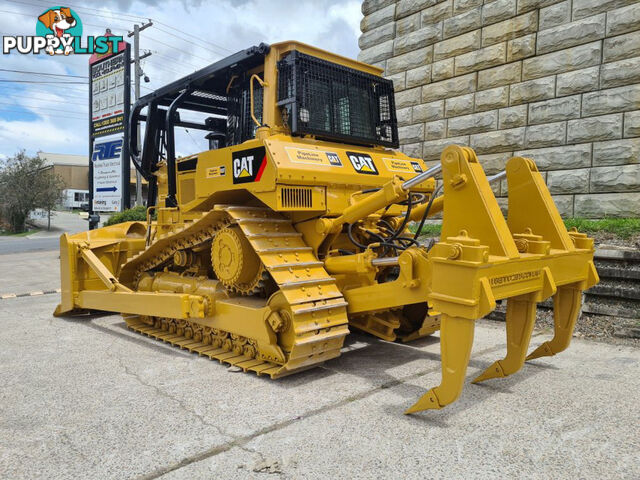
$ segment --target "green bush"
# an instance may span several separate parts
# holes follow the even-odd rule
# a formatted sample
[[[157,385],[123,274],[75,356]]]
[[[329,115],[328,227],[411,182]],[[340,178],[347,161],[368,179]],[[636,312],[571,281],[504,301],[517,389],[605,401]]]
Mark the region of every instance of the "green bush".
[[[104,226],[109,226],[121,223],[132,221],[139,221],[146,222],[146,210],[147,210],[145,206],[136,206],[136,207],[122,211],[124,212],[114,213],[104,224]]]

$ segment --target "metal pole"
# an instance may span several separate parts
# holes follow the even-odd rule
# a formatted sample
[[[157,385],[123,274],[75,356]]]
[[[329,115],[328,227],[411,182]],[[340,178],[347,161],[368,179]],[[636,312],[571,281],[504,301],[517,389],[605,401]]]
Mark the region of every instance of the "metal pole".
[[[134,95],[136,103],[140,96],[140,79],[143,74],[140,64],[140,60],[149,56],[152,53],[148,52],[141,57],[139,49],[139,35],[140,31],[146,29],[154,24],[150,21],[142,26],[138,24],[134,24],[133,32],[128,33],[129,38],[133,36],[134,44]],[[140,172],[136,169],[136,199],[135,203],[137,207],[143,204],[142,193],[142,184]],[[140,130],[138,127],[137,132],[137,143],[138,149],[140,148],[141,138]]]
[[[489,182],[490,183],[500,180],[506,177],[506,170],[504,170],[492,176],[487,177],[487,179]]]
[[[398,265],[399,259],[399,257],[382,257],[380,258],[375,258],[371,260],[371,264],[375,266],[393,266]]]
[[[138,24],[134,24],[134,79],[134,90],[135,102],[140,98],[140,68],[139,39],[139,33],[140,29]],[[142,205],[142,193],[141,176],[140,172],[136,169],[136,206]],[[139,147],[141,142],[140,129],[138,129],[137,138],[137,146]]]
[[[442,170],[441,164],[438,164],[424,172],[403,183],[403,189],[408,190],[413,187],[438,174]],[[506,169],[494,175],[486,178],[491,183],[502,179],[506,177]]]
[[[408,190],[417,185],[436,175],[441,171],[442,167],[440,163],[422,173],[404,182],[402,186],[404,190]]]

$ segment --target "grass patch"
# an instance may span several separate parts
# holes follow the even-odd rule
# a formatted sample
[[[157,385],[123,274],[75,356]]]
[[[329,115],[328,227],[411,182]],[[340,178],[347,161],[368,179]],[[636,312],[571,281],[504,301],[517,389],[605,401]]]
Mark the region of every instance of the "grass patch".
[[[609,233],[621,238],[626,239],[640,234],[640,218],[614,218],[595,220],[580,218],[569,218],[564,220],[565,225],[568,230],[575,227],[580,232],[588,234],[601,233]],[[440,235],[441,229],[441,224],[437,223],[426,223],[423,227],[421,236],[427,236],[431,237]],[[409,226],[409,230],[413,233],[417,231],[418,224],[417,222]]]
[[[425,223],[423,226],[420,237],[425,236],[432,237],[440,235],[441,231],[441,224],[437,223]],[[416,232],[419,224],[417,222],[408,226],[409,230],[413,233]]]
[[[23,232],[17,233],[9,232],[11,231],[0,230],[0,236],[21,237],[25,237],[32,234],[36,233],[38,230],[28,230]]]
[[[567,229],[576,228],[580,232],[590,234],[602,232],[613,234],[623,239],[627,239],[636,234],[640,234],[640,218],[613,218],[597,220],[593,220],[581,218],[572,218],[564,220]]]

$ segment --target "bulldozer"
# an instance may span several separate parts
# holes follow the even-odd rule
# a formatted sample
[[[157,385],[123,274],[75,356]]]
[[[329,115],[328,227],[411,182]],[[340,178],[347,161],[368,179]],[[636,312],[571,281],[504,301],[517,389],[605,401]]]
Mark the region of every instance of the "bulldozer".
[[[510,157],[503,172],[487,177],[473,149],[452,144],[443,149],[440,161],[429,164],[400,152],[393,85],[378,68],[298,42],[290,41],[245,49],[140,98],[132,107],[128,135],[132,162],[149,184],[146,221],[128,222],[60,237],[61,297],[55,316],[99,311],[118,312],[133,331],[250,372],[276,379],[309,369],[339,356],[346,336],[355,329],[387,341],[410,341],[440,331],[442,383],[430,390],[404,413],[441,408],[455,401],[462,391],[473,342],[475,322],[494,310],[499,302],[506,302],[506,356],[488,367],[474,382],[512,375],[529,359],[555,355],[568,347],[581,307],[582,292],[599,281],[593,261],[594,240],[576,231],[567,230],[533,159]],[[527,356],[538,304],[553,296],[555,335]],[[206,132],[208,150],[184,156],[176,147],[176,130],[181,128]],[[424,243],[419,235],[426,221],[439,214],[443,217],[440,240]],[[506,219],[490,184],[507,179],[508,201]]]

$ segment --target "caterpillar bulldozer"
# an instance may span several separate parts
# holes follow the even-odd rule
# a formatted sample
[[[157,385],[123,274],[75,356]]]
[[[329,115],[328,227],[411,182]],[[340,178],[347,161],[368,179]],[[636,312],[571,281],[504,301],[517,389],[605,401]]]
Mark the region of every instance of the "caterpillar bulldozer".
[[[61,237],[61,300],[55,315],[95,311],[119,312],[132,330],[198,354],[276,379],[311,368],[339,356],[346,336],[355,329],[389,341],[408,341],[440,331],[442,380],[405,412],[439,409],[455,401],[461,395],[473,341],[475,322],[506,301],[506,356],[492,364],[475,382],[514,374],[527,359],[555,355],[568,347],[581,305],[582,292],[599,281],[593,262],[593,239],[565,227],[535,163],[530,158],[510,157],[504,171],[488,178],[472,149],[450,145],[433,165],[399,152],[393,85],[378,68],[293,41],[245,49],[139,99],[133,107],[129,125],[131,159],[149,184],[147,222],[128,222]],[[527,355],[538,303],[553,296],[555,329],[554,337]],[[205,131],[210,149],[189,156],[176,153],[176,132],[180,128]],[[442,213],[441,240],[424,245],[418,239],[425,220]],[[505,178],[508,183],[508,212],[505,220],[490,184]]]

